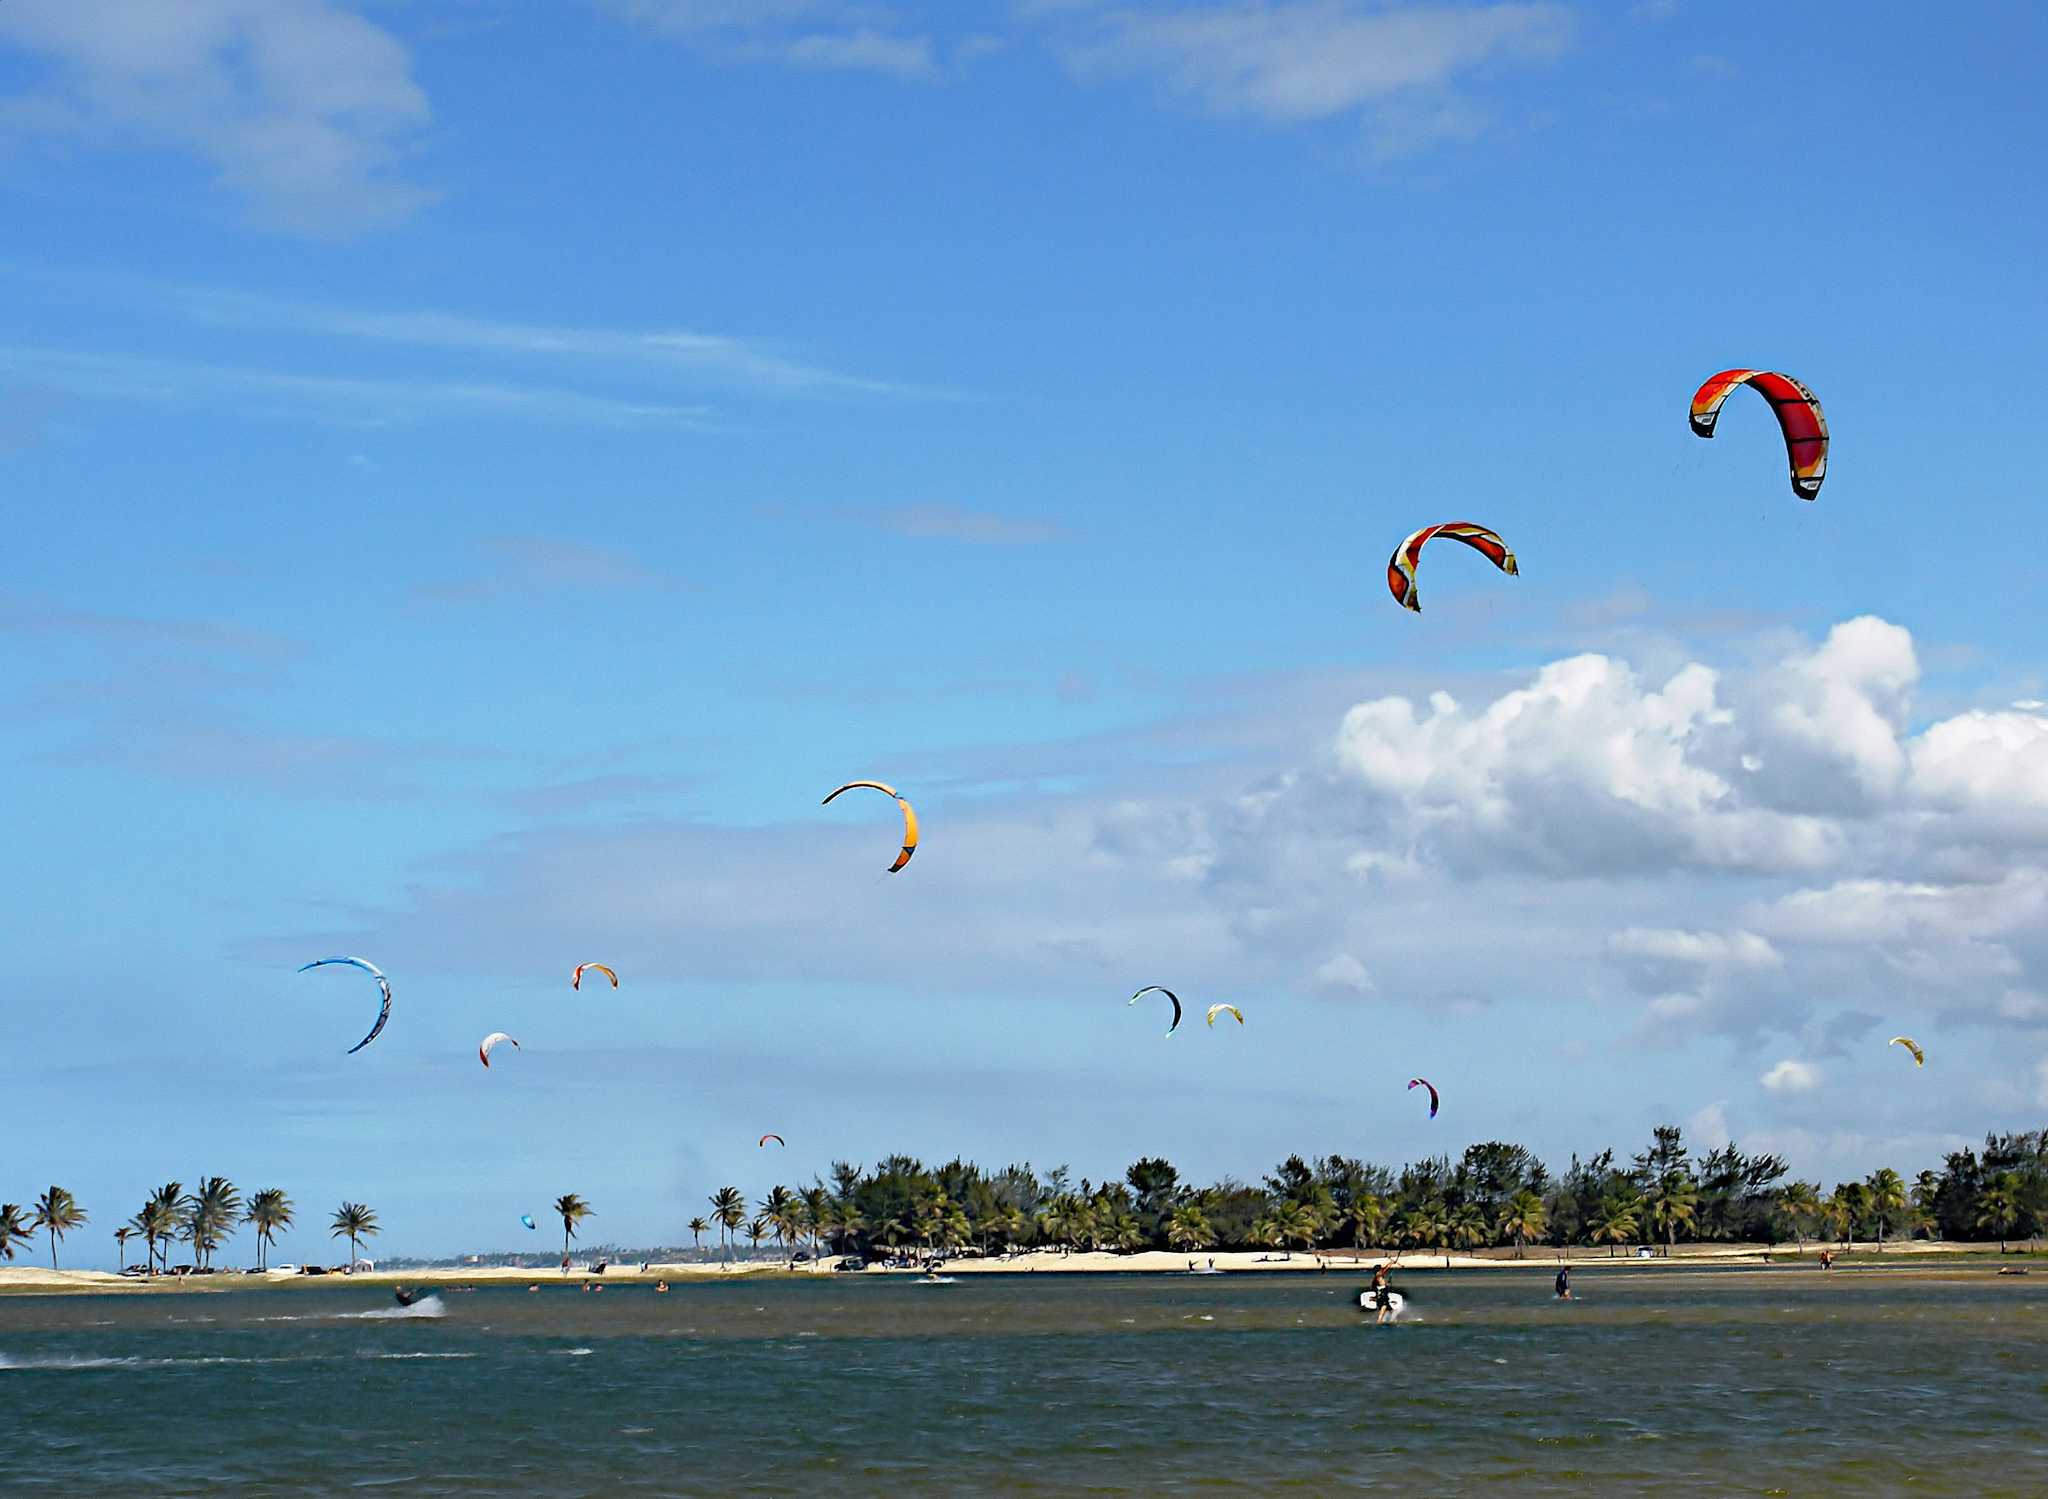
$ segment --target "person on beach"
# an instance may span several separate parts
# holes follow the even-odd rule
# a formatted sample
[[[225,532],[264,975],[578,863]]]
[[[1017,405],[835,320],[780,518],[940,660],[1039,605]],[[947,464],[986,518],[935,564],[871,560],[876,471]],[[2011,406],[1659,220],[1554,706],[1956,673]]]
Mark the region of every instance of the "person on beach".
[[[1567,1268],[1560,1268],[1555,1280],[1555,1292],[1557,1299],[1564,1300],[1573,1299],[1569,1283],[1569,1273]]]

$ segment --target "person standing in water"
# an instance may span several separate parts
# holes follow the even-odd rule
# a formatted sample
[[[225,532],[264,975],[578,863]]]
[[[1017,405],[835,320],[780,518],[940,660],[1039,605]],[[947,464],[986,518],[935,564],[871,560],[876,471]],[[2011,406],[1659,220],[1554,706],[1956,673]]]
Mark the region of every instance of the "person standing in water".
[[[1561,1267],[1555,1279],[1555,1292],[1557,1299],[1566,1300],[1572,1299],[1572,1293],[1570,1289],[1568,1268]]]

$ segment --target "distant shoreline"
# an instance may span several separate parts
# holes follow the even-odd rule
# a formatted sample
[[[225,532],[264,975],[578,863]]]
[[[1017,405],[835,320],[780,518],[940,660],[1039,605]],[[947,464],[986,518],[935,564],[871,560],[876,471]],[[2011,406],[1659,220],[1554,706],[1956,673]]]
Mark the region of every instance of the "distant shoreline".
[[[1578,1272],[1637,1272],[1747,1268],[1819,1270],[1817,1245],[1810,1243],[1802,1253],[1782,1244],[1682,1245],[1668,1258],[1660,1251],[1650,1259],[1577,1247],[1567,1260],[1553,1246],[1531,1247],[1524,1259],[1502,1251],[1481,1254],[1426,1252],[1336,1250],[1317,1252],[1238,1251],[1193,1254],[1160,1250],[1135,1253],[1033,1251],[1005,1256],[947,1258],[945,1275],[1088,1274],[1187,1275],[1189,1264],[1229,1274],[1285,1273],[1358,1275],[1387,1260],[1403,1275],[1452,1269],[1554,1273],[1563,1264]],[[661,1281],[697,1283],[745,1277],[859,1280],[917,1278],[917,1269],[884,1269],[879,1262],[860,1272],[832,1271],[840,1256],[792,1267],[787,1261],[649,1263],[610,1264],[602,1275],[586,1264],[571,1269],[494,1266],[441,1266],[313,1276],[285,1273],[136,1277],[95,1270],[54,1270],[24,1266],[0,1267],[0,1295],[57,1295],[87,1293],[170,1294],[372,1286],[653,1285]],[[1908,1270],[1928,1274],[1951,1268],[1988,1276],[2001,1266],[2028,1268],[2038,1254],[1972,1243],[1907,1241],[1887,1244],[1881,1253],[1866,1241],[1837,1256],[1837,1271]]]

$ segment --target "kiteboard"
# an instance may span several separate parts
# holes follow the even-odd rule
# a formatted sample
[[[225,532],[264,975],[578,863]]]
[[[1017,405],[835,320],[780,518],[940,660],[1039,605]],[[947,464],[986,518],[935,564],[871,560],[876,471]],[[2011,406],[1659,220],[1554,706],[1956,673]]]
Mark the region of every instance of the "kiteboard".
[[[1358,1301],[1361,1310],[1376,1313],[1378,1309],[1375,1293],[1369,1288],[1359,1292]],[[1399,1318],[1405,1306],[1405,1299],[1402,1293],[1390,1290],[1388,1294],[1388,1304],[1394,1317]]]

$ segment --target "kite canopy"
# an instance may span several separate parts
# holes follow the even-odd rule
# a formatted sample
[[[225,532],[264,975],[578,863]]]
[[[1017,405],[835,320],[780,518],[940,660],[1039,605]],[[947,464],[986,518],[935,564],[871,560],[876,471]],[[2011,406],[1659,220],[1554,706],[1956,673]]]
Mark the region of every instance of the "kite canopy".
[[[520,1217],[520,1221],[527,1230],[536,1230],[536,1224],[531,1215],[523,1214]]]
[[[377,1038],[387,1023],[392,1007],[392,989],[387,978],[376,966],[361,958],[346,956],[331,956],[312,961],[297,970],[302,973],[321,966],[334,965],[352,966],[364,971],[373,977],[380,988],[382,1001],[377,1019],[367,1035],[347,1052],[351,1055],[361,1050]]]
[[[915,852],[919,839],[917,818],[911,804],[892,787],[878,781],[864,781],[847,782],[825,797],[821,805],[828,804],[839,795],[848,790],[860,788],[873,789],[888,795],[897,801],[904,817],[904,835],[901,851],[886,872],[894,873],[905,867]]]
[[[757,1143],[757,1148],[763,1148],[771,1139],[786,1149],[786,1142],[779,1134],[770,1133],[762,1135]]]
[[[486,1068],[490,1067],[490,1053],[500,1043],[509,1042],[517,1049],[521,1049],[518,1041],[506,1033],[494,1032],[484,1038],[479,1047],[480,1060]]]
[[[1479,552],[1506,574],[1519,575],[1517,559],[1497,533],[1471,522],[1455,521],[1426,527],[1411,534],[1398,546],[1388,564],[1388,585],[1395,600],[1414,612],[1420,612],[1416,573],[1422,547],[1433,538],[1440,536],[1462,542]]]
[[[1235,1005],[1227,1003],[1218,1003],[1208,1007],[1206,1014],[1207,1024],[1212,1028],[1219,1013],[1228,1013],[1234,1017],[1241,1026],[1245,1023],[1241,1012]]]
[[[1147,993],[1157,992],[1162,994],[1171,1002],[1173,1009],[1173,1019],[1166,1034],[1170,1036],[1181,1022],[1183,1011],[1182,1005],[1177,996],[1170,990],[1158,985],[1152,985],[1138,990],[1126,1004],[1133,1004]]]
[[[620,981],[612,968],[600,963],[584,963],[577,966],[572,976],[572,988],[580,990],[580,979],[586,971],[595,971],[603,974],[609,979],[613,988],[617,989]]]
[[[1900,1045],[1906,1048],[1912,1056],[1916,1066],[1924,1066],[1924,1052],[1920,1045],[1911,1038],[1902,1035],[1891,1038],[1887,1045]]]
[[[1409,1091],[1419,1086],[1427,1089],[1430,1101],[1429,1112],[1429,1117],[1433,1119],[1437,1114],[1440,1101],[1438,1090],[1424,1078],[1413,1078],[1406,1084]]]
[[[1689,416],[1692,431],[1699,437],[1712,439],[1722,405],[1735,390],[1748,384],[1769,402],[1777,417],[1786,443],[1792,489],[1802,500],[1816,500],[1825,476],[1829,436],[1821,405],[1811,390],[1798,380],[1782,373],[1749,369],[1732,369],[1712,375],[1693,395]]]

